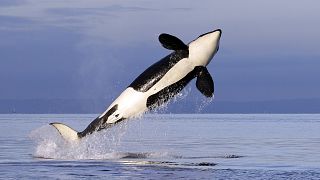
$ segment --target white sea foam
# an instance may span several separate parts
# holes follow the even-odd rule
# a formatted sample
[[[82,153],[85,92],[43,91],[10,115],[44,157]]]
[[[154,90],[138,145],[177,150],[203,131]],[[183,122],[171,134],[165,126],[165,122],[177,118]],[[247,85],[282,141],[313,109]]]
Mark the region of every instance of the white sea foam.
[[[78,142],[70,143],[66,142],[55,130],[55,129],[48,125],[39,128],[31,132],[30,137],[35,143],[34,157],[42,158],[57,159],[117,159],[122,157],[116,153],[121,141],[121,137],[124,135],[127,124],[123,123],[113,128],[94,133],[82,139]]]
[[[126,145],[122,146],[121,143],[122,137],[125,135],[128,128],[128,122],[124,122],[112,128],[96,132],[84,138],[77,142],[70,143],[64,140],[60,135],[52,126],[46,125],[32,131],[29,136],[33,140],[35,145],[34,149],[33,156],[37,158],[52,159],[75,160],[88,159],[108,159],[112,160],[119,159],[141,159],[150,158],[154,159],[161,158],[174,157],[167,152],[129,152],[125,150],[130,150],[130,148],[126,148]]]

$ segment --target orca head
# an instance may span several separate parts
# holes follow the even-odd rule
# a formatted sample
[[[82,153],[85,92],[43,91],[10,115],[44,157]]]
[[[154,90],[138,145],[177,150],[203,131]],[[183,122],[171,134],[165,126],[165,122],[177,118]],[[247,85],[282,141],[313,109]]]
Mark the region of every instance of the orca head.
[[[222,31],[219,29],[212,31],[199,36],[198,38],[189,43],[189,59],[191,59],[196,66],[205,66],[210,63],[211,60],[218,50],[219,48],[219,43]]]

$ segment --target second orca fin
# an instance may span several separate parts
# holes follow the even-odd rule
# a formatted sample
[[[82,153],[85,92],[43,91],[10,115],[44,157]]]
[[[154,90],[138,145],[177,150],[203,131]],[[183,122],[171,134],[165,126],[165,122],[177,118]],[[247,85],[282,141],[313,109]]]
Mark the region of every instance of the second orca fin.
[[[196,84],[197,89],[204,95],[207,97],[213,97],[214,93],[214,82],[211,76],[206,67],[201,66],[197,68],[199,69],[198,70]]]

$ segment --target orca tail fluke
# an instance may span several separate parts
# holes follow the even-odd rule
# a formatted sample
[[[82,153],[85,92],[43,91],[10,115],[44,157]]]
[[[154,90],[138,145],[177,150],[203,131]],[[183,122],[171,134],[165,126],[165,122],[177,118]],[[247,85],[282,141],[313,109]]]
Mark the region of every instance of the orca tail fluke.
[[[61,123],[58,123],[54,122],[56,123],[51,123],[49,124],[56,128],[59,133],[60,133],[63,138],[64,139],[69,142],[74,142],[80,140],[80,138],[77,131],[74,130],[68,126]]]

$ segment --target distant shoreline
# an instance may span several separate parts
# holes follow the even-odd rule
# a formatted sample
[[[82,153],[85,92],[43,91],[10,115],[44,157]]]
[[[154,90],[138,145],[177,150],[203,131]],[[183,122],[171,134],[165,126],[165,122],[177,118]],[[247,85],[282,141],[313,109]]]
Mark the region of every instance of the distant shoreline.
[[[177,114],[231,114],[320,114],[320,99],[306,99],[284,100],[259,101],[247,102],[236,102],[215,100],[208,104],[204,105],[194,99],[184,98],[185,99],[180,99],[176,102],[171,103],[166,107],[162,108],[156,113],[162,114],[166,114],[170,113]],[[98,114],[104,111],[107,107],[109,101],[104,99],[97,100],[95,99],[28,99],[24,100],[2,99],[0,102],[0,114]]]

